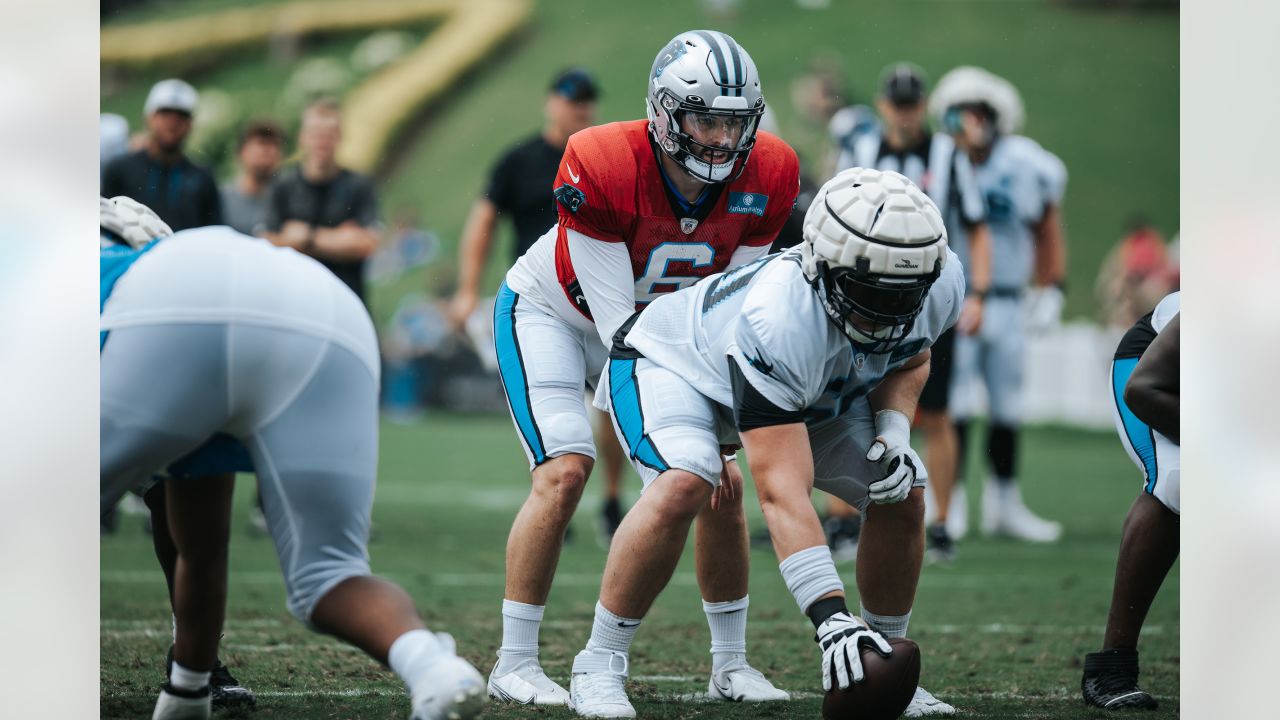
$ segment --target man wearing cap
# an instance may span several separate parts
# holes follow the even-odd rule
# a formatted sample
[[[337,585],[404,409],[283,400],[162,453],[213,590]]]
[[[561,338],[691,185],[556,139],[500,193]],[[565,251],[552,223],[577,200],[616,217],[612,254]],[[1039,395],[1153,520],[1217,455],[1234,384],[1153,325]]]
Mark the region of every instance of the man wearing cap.
[[[104,167],[101,192],[104,197],[127,196],[150,207],[175,231],[202,226],[223,224],[219,190],[209,170],[193,163],[183,152],[183,146],[192,128],[192,118],[198,99],[197,92],[190,84],[178,79],[165,79],[153,86],[144,104],[144,118],[147,129],[147,143],[143,149],[117,157]]]
[[[450,307],[450,318],[456,329],[462,329],[478,305],[480,284],[491,252],[498,220],[505,216],[511,219],[515,234],[511,257],[512,264],[549,228],[557,223],[556,207],[552,189],[560,161],[569,136],[594,124],[599,88],[591,75],[582,68],[570,68],[559,73],[552,79],[544,105],[545,124],[541,131],[507,150],[490,171],[487,190],[474,204],[460,243],[458,288]],[[602,510],[602,532],[611,538],[621,520],[620,485],[625,459],[613,433],[607,427],[607,416],[599,415],[604,425],[597,438],[605,460],[605,500]]]
[[[954,556],[952,541],[967,532],[967,509],[962,491],[952,496],[958,458],[958,441],[948,411],[952,351],[955,331],[971,336],[981,326],[983,301],[990,284],[990,241],[985,222],[986,214],[983,199],[967,155],[956,152],[955,143],[947,133],[931,133],[925,124],[926,102],[926,83],[923,71],[912,63],[901,62],[888,66],[882,74],[876,108],[882,122],[878,131],[863,135],[840,156],[838,169],[859,166],[901,172],[918,185],[938,206],[950,236],[968,239],[966,298],[957,324],[942,335],[933,347],[932,370],[919,401],[918,422],[928,444],[925,460],[935,501],[930,508],[933,521],[927,530],[928,556],[931,561],[948,561]]]

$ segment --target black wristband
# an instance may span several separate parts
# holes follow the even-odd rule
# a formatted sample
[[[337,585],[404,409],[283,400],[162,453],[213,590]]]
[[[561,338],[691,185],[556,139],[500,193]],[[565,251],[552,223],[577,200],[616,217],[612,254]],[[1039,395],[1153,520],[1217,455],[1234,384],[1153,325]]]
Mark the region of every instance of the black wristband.
[[[816,628],[820,627],[827,619],[836,614],[842,612],[848,612],[844,597],[836,596],[816,601],[812,604],[806,612],[809,618]]]
[[[985,301],[988,297],[989,293],[989,289],[985,289],[981,290],[972,290],[967,293],[967,296],[976,297],[981,300]]]

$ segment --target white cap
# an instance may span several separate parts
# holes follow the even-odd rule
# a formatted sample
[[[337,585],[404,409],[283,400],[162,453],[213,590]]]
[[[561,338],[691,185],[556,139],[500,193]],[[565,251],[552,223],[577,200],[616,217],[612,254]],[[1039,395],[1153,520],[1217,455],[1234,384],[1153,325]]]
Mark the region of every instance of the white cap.
[[[196,107],[198,95],[194,87],[181,79],[166,79],[155,84],[149,93],[144,106],[144,115],[149,115],[159,110],[174,110],[193,114]]]

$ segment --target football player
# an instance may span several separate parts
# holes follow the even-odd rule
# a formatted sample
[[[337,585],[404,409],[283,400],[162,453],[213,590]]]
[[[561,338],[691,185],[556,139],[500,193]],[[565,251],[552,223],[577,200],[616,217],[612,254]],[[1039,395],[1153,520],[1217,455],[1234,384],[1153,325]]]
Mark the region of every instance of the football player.
[[[1023,105],[1016,89],[1005,80],[977,67],[961,67],[948,72],[939,82],[929,101],[930,111],[968,157],[986,203],[988,229],[991,236],[991,282],[984,305],[982,326],[977,334],[956,336],[950,410],[956,420],[959,458],[964,458],[970,420],[976,413],[974,389],[979,381],[987,390],[989,418],[986,455],[991,470],[982,499],[982,529],[985,534],[1002,534],[1030,542],[1055,542],[1061,537],[1061,523],[1041,518],[1025,506],[1016,480],[1018,436],[1021,419],[1027,331],[1045,331],[1060,322],[1066,261],[1060,208],[1066,184],[1066,170],[1059,159],[1029,138],[1015,134],[1024,121]],[[963,228],[956,227],[956,253],[968,265]]]
[[[565,705],[569,694],[544,674],[538,659],[538,634],[566,528],[580,498],[595,457],[591,429],[580,392],[598,379],[613,333],[641,306],[709,275],[762,258],[790,214],[798,192],[798,161],[794,151],[774,135],[757,130],[765,105],[755,64],[745,50],[727,35],[712,30],[680,33],[658,53],[648,77],[647,119],[596,126],[574,134],[568,142],[555,183],[559,220],[510,270],[496,300],[494,322],[498,362],[510,410],[532,472],[532,491],[513,522],[507,545],[502,645],[488,683],[491,696],[515,702]],[[788,698],[745,662],[748,557],[746,526],[740,498],[727,498],[715,508],[705,507],[698,524],[699,544],[721,548],[715,567],[699,561],[697,575],[712,636],[713,673],[729,692],[715,698],[765,700]],[[741,481],[739,468],[731,462],[726,472]]]
[[[721,448],[743,446],[786,585],[817,630],[824,690],[863,679],[859,647],[867,643],[886,656],[892,650],[884,637],[905,637],[923,557],[923,489],[928,473],[909,443],[909,423],[930,367],[930,347],[959,317],[964,295],[963,268],[949,249],[941,216],[927,196],[900,174],[854,167],[827,181],[806,213],[803,244],[654,301],[620,330],[595,400],[607,409],[647,488],[623,522],[612,544],[590,639],[573,662],[571,705],[585,717],[635,717],[624,688],[630,645],[648,609],[676,569],[692,520],[707,506],[742,497],[741,477],[727,472]],[[865,517],[858,551],[857,576],[861,607],[857,617],[846,606],[844,589],[809,495],[814,486],[858,508]],[[907,715],[950,714],[955,710],[918,687]],[[727,549],[698,540],[698,564],[713,562]]]
[[[122,493],[174,463],[226,467],[224,454],[242,445],[257,471],[264,510],[282,568],[290,611],[314,629],[339,637],[389,666],[406,683],[416,720],[474,717],[485,700],[482,675],[456,655],[451,637],[427,632],[407,592],[369,573],[367,541],[376,470],[379,355],[372,323],[360,300],[316,260],[218,225],[173,234],[147,207],[122,197],[101,201],[101,346],[100,497],[102,510],[112,507]],[[210,684],[225,611],[231,479],[165,479],[168,517],[177,556],[172,599],[175,622],[173,660],[152,716],[156,720],[210,717]]]
[[[911,63],[897,63],[884,69],[875,108],[883,120],[882,129],[861,135],[853,145],[839,156],[839,170],[856,166],[896,171],[905,175],[934,201],[949,229],[962,224],[963,236],[967,239],[966,298],[957,326],[943,334],[931,350],[931,373],[920,398],[918,420],[926,442],[925,458],[933,493],[933,523],[927,529],[926,558],[945,562],[954,556],[953,540],[962,538],[967,532],[967,504],[962,487],[952,494],[958,458],[956,430],[948,411],[955,332],[973,336],[981,326],[983,301],[990,283],[990,239],[985,223],[985,206],[967,155],[957,152],[950,134],[930,132],[925,121],[926,83],[923,71]]]
[[[1180,477],[1179,380],[1180,292],[1167,295],[1154,310],[1138,321],[1123,337],[1115,353],[1111,373],[1116,426],[1125,449],[1142,472],[1145,482],[1125,521],[1102,651],[1086,654],[1081,692],[1087,704],[1106,709],[1155,709],[1158,701],[1136,685],[1139,674],[1137,643],[1147,613],[1180,549]]]

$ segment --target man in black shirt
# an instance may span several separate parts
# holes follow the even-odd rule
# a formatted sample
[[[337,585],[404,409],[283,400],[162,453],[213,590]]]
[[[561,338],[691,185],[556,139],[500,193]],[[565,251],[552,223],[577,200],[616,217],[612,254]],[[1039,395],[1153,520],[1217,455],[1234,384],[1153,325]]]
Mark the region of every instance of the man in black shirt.
[[[183,145],[192,128],[192,118],[197,102],[197,91],[185,81],[167,78],[153,86],[145,102],[144,115],[148,133],[147,144],[143,149],[122,155],[109,162],[103,171],[101,194],[105,197],[127,196],[151,208],[175,231],[223,223],[219,191],[213,177],[206,169],[191,162],[183,152]]]
[[[264,219],[265,237],[274,244],[289,247],[313,256],[328,268],[363,300],[365,296],[364,267],[367,259],[377,249],[379,225],[376,197],[371,181],[363,175],[338,166],[335,153],[341,138],[341,112],[337,102],[319,99],[304,110],[298,141],[302,162],[279,173],[271,188]]]
[[[594,124],[596,101],[599,91],[592,77],[582,69],[573,68],[562,72],[553,79],[545,104],[545,125],[540,132],[508,150],[491,169],[486,193],[474,203],[460,242],[458,288],[450,307],[450,316],[456,327],[461,328],[477,307],[481,278],[492,248],[495,228],[500,217],[510,217],[514,225],[516,240],[510,262],[514,262],[544,233],[557,223],[557,215],[552,190],[559,163],[570,135]]]

